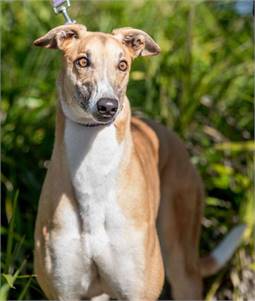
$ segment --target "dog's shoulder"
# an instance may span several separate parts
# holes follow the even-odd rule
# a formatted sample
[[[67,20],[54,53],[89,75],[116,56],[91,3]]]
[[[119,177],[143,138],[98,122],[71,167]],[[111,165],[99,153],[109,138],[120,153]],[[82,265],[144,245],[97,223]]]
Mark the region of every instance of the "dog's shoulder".
[[[153,129],[143,120],[137,117],[132,117],[131,122],[131,130],[134,142],[137,148],[146,148],[148,153],[149,148],[151,150],[152,154],[157,155],[159,147],[159,140],[157,135]]]

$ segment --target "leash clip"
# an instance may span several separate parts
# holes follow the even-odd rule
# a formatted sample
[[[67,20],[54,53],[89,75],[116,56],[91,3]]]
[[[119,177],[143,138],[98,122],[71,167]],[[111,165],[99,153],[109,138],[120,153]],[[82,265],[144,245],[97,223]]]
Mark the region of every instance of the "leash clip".
[[[67,9],[68,8],[71,6],[70,1],[71,0],[52,0],[53,9],[56,15],[57,14],[62,13],[65,19],[65,24],[69,24],[76,23],[76,21],[71,19],[68,14]]]

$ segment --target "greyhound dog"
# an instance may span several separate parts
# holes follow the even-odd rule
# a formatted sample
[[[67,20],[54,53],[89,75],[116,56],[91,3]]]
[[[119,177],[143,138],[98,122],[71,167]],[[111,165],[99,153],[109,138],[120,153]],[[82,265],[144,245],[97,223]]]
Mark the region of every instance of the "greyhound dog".
[[[192,165],[182,142],[175,134],[161,125],[151,121],[144,121],[131,116],[130,107],[126,92],[132,61],[139,56],[150,56],[159,54],[160,48],[148,34],[138,29],[124,28],[113,30],[112,34],[87,31],[85,26],[78,24],[71,24],[57,27],[35,41],[33,45],[61,50],[63,54],[62,72],[57,83],[59,98],[57,110],[54,148],[40,197],[35,234],[35,270],[40,285],[48,299],[69,300],[89,299],[106,293],[110,298],[132,300],[157,300],[161,292],[164,279],[164,269],[171,285],[173,297],[177,299],[202,299],[202,277],[216,272],[231,256],[239,242],[243,231],[243,227],[238,227],[207,257],[200,259],[198,250],[204,195],[201,179]]]

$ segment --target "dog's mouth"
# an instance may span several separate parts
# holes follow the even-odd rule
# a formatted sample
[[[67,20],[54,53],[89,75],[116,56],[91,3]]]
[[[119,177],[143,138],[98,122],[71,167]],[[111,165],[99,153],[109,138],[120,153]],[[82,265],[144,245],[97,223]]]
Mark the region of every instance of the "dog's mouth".
[[[89,127],[100,127],[107,126],[111,125],[114,121],[115,119],[114,117],[114,120],[110,120],[106,122],[93,122],[83,123],[84,126]]]
[[[121,110],[123,108],[119,109],[113,117],[109,118],[110,117],[104,117],[96,115],[98,114],[93,114],[93,118],[95,120],[84,124],[85,126],[90,127],[108,126],[112,124],[113,124]]]
[[[106,116],[107,117],[99,116],[96,113],[92,114],[91,118],[88,119],[91,119],[86,121],[84,120],[79,120],[78,123],[84,126],[89,127],[102,127],[111,125],[116,119],[119,113],[118,111],[114,116],[110,118]]]

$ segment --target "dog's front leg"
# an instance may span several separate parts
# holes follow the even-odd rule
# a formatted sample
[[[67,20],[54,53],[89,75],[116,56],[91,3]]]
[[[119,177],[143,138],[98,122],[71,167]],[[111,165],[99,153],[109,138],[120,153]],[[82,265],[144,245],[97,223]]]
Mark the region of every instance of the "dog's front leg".
[[[130,231],[129,239],[125,239],[124,235],[118,237],[123,237],[117,241],[111,240],[112,242],[110,248],[105,248],[103,253],[97,258],[98,270],[100,275],[104,290],[108,292],[112,292],[111,297],[119,300],[140,301],[153,301],[158,299],[162,288],[164,279],[163,264],[158,240],[155,229],[152,228],[148,236],[148,226],[145,234],[143,231],[139,233],[134,231]]]

